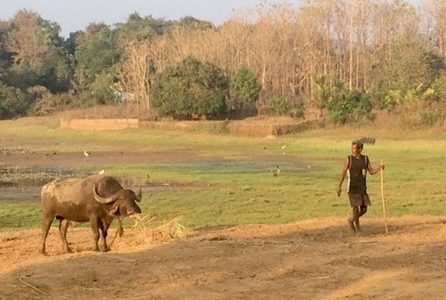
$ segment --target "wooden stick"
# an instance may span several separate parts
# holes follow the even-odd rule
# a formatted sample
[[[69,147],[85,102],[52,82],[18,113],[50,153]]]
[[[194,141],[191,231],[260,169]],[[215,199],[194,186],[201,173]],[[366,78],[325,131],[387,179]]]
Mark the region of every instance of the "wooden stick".
[[[370,241],[354,242],[348,243],[349,245],[360,244],[364,244],[375,243],[379,242],[376,240],[372,240],[374,241]]]
[[[386,215],[386,205],[384,197],[384,179],[382,166],[383,164],[382,159],[381,162],[380,166],[381,184],[381,195],[382,203],[383,215],[385,227],[385,233],[388,234],[387,220]]]
[[[114,236],[111,242],[108,246],[110,248],[113,244],[118,234],[119,230],[119,227],[116,231]]]
[[[16,276],[17,279],[26,286],[28,287],[35,292],[39,293],[43,295],[47,296],[49,295],[35,286],[29,283],[24,280],[19,276]]]
[[[113,244],[117,236],[121,229],[122,230],[123,230],[122,228],[122,221],[118,215],[117,219],[118,217],[118,227],[113,238],[111,242],[108,246],[110,248]],[[123,233],[123,231],[122,232],[120,235],[120,237]]]

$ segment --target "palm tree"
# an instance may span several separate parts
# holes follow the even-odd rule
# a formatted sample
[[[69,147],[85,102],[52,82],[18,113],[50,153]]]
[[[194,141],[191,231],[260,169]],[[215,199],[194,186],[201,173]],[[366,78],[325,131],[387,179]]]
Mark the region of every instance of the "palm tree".
[[[322,119],[323,117],[323,112],[330,98],[330,92],[326,76],[321,74],[317,74],[315,78],[316,91],[315,92],[315,102],[316,106],[319,110],[319,118]]]

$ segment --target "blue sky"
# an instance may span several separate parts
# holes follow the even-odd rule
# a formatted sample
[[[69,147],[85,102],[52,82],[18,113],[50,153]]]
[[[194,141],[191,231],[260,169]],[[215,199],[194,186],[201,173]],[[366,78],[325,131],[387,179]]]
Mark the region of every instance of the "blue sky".
[[[252,8],[264,1],[258,0],[0,0],[0,20],[8,20],[20,9],[25,8],[37,12],[45,19],[57,22],[62,28],[62,35],[67,37],[70,32],[84,29],[89,24],[93,22],[103,22],[107,24],[114,24],[120,22],[124,22],[129,14],[136,12],[142,16],[151,15],[156,18],[162,18],[174,20],[188,15],[200,19],[210,21],[217,25],[222,23],[230,17],[234,9],[241,8]],[[290,3],[294,5],[300,4],[301,0],[269,0],[268,3]],[[422,0],[411,0],[412,3],[418,3]]]

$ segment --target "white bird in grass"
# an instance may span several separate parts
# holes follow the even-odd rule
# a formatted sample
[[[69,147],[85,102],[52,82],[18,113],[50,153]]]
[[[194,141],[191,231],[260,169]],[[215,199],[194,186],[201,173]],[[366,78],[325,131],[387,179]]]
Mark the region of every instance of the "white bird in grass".
[[[102,175],[106,172],[103,170],[102,170],[97,174]]]
[[[89,157],[91,153],[91,151],[87,151],[85,150],[84,149],[83,154],[85,157]]]
[[[272,173],[273,171],[273,175],[274,177],[279,175],[280,171],[280,169],[278,165],[277,164],[276,168],[271,170]]]
[[[283,151],[287,146],[286,144],[283,145],[282,145],[281,149],[282,148]]]

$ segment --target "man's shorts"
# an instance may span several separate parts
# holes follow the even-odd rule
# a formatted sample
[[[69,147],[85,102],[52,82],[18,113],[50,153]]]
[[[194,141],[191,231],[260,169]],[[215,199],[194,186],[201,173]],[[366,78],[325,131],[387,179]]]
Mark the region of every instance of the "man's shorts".
[[[356,193],[351,193],[349,192],[348,194],[351,206],[353,207],[358,206],[367,206],[371,205],[371,202],[367,193],[360,194]]]

